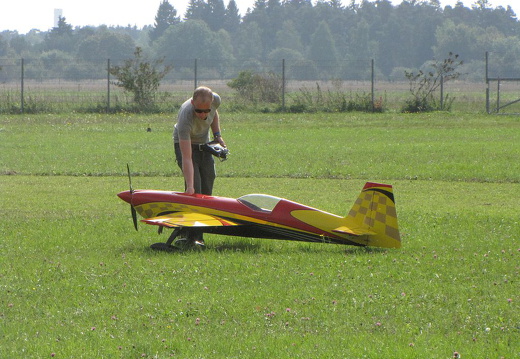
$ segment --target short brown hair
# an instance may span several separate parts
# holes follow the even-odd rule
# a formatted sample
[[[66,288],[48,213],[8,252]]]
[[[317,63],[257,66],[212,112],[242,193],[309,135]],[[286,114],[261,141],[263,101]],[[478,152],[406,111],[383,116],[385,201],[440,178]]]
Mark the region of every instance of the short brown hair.
[[[201,87],[196,88],[193,94],[193,100],[197,100],[195,99],[200,98],[203,100],[213,101],[213,93],[211,89],[207,87],[203,86],[199,86]]]

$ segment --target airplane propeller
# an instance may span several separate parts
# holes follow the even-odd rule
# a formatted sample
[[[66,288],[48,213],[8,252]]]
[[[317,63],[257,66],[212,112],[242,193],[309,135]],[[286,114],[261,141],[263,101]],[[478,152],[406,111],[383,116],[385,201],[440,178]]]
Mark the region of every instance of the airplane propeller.
[[[138,231],[137,213],[135,209],[132,204],[131,202],[131,213],[135,230]],[[132,186],[131,177],[129,166],[128,162],[127,164],[127,168],[129,181],[130,192],[131,196],[133,195],[134,191]]]

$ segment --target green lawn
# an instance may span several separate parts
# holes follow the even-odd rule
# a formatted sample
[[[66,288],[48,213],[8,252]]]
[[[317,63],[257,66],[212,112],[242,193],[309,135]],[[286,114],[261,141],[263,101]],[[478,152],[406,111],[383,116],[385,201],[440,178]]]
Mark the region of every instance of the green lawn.
[[[298,358],[451,358],[456,350],[464,358],[517,358],[520,354],[520,217],[520,121],[514,117],[451,113],[416,115],[390,114],[357,114],[267,115],[234,113],[222,116],[223,133],[231,151],[230,160],[216,164],[219,175],[214,194],[233,197],[255,192],[281,196],[337,214],[346,214],[366,180],[388,182],[394,187],[403,245],[398,251],[207,235],[205,252],[165,253],[151,251],[149,244],[167,239],[167,234],[157,235],[156,228],[142,224],[138,233],[133,229],[129,206],[115,196],[127,187],[126,162],[132,167],[134,188],[181,189],[183,181],[173,159],[171,138],[172,116],[37,115],[0,117],[0,238],[0,357],[55,358]]]

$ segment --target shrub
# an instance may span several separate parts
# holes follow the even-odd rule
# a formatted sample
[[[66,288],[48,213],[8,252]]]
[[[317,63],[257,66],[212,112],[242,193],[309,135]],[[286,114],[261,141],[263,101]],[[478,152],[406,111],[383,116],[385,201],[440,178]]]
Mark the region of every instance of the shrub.
[[[227,84],[231,88],[237,91],[240,98],[246,101],[256,104],[260,102],[271,103],[279,103],[282,90],[282,79],[277,75],[273,73],[263,74],[256,74],[251,71],[243,71],[238,74],[238,76]]]
[[[464,63],[458,59],[459,55],[450,52],[448,58],[441,61],[433,61],[431,64],[431,70],[426,72],[420,69],[417,73],[413,72],[405,71],[405,75],[409,82],[410,86],[410,91],[412,98],[406,100],[401,112],[426,112],[435,110],[450,109],[454,99],[451,99],[447,96],[443,99],[447,106],[441,108],[440,104],[436,101],[433,95],[440,86],[443,81],[446,82],[458,78],[461,74],[455,70]]]
[[[134,58],[125,61],[124,66],[116,66],[109,69],[111,75],[117,77],[117,81],[111,82],[120,87],[133,94],[134,103],[138,106],[134,110],[138,112],[154,109],[154,97],[162,79],[170,70],[171,66],[165,66],[162,71],[157,70],[157,66],[162,65],[163,60],[156,60],[153,64],[143,61],[141,48],[137,47],[134,53]]]
[[[295,96],[292,104],[288,106],[288,111],[296,113],[307,112],[349,112],[353,111],[372,112],[383,112],[383,100],[380,98],[372,104],[372,98],[370,93],[356,94],[352,97],[339,90],[340,84],[335,85],[339,88],[333,91],[329,90],[324,92],[318,84],[316,84],[316,90],[312,91],[306,88],[300,88],[300,90]]]

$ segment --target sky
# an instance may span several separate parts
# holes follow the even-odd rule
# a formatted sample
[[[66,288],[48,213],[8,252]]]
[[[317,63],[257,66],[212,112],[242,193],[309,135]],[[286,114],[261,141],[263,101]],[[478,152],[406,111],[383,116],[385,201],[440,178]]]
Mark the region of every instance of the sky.
[[[32,29],[47,31],[54,27],[54,9],[61,9],[66,22],[74,27],[95,26],[103,25],[112,26],[136,26],[140,28],[146,25],[153,25],[157,11],[162,0],[136,0],[132,1],[126,0],[0,0],[0,32],[6,30],[15,30],[24,35]],[[502,6],[506,9],[509,4],[515,13],[520,17],[520,3],[516,0],[488,0],[492,7]],[[169,0],[169,2],[177,11],[178,16],[183,16],[190,0]],[[248,8],[252,7],[255,0],[235,0],[241,14],[245,14]],[[458,0],[441,0],[441,6],[454,5]],[[463,0],[464,5],[469,7],[477,1],[474,0]],[[391,0],[395,5],[400,4],[403,0]],[[351,0],[342,0],[343,5],[348,5]],[[226,7],[229,0],[223,0]],[[317,0],[312,0],[314,4]],[[360,4],[360,0],[355,1]]]

